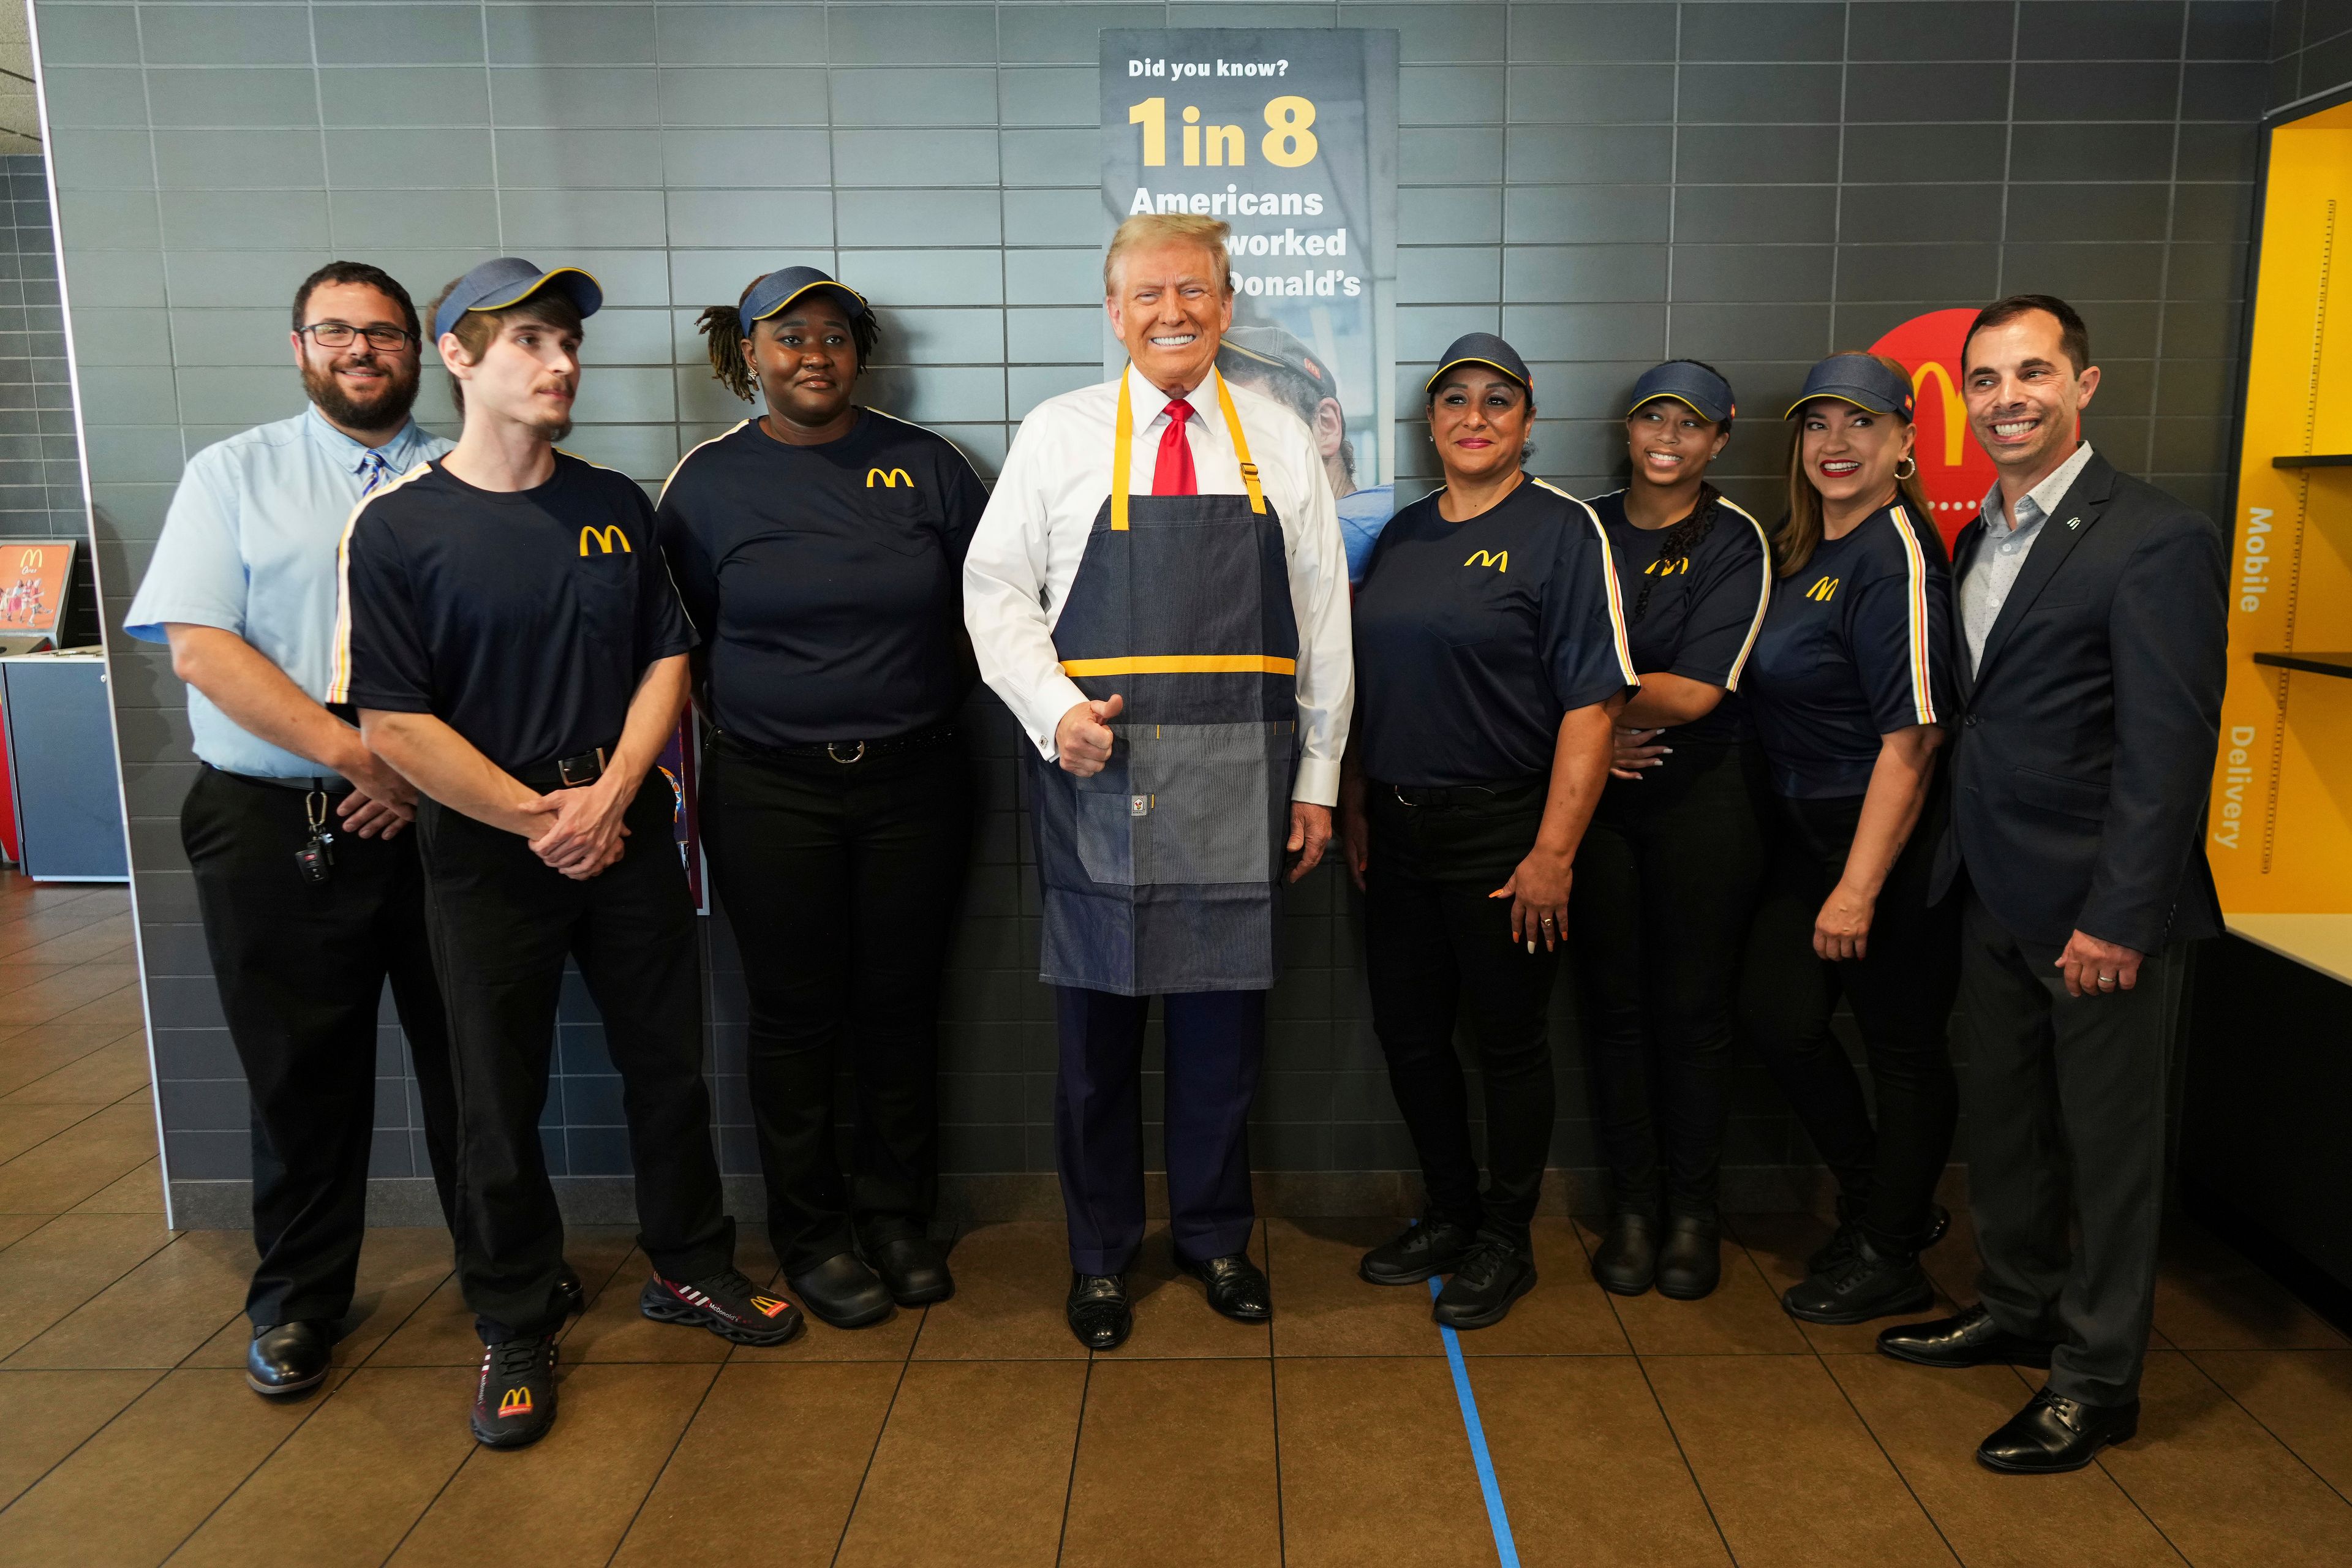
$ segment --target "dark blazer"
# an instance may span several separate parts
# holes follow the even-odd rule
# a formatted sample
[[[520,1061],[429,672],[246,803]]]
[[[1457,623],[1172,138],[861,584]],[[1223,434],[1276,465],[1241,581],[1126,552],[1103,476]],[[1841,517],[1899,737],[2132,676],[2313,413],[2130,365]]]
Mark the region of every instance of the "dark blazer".
[[[2221,931],[2221,912],[2202,841],[2226,672],[2227,565],[2223,541],[2212,522],[2171,496],[2117,471],[2095,451],[2039,532],[1972,673],[1959,613],[1952,617],[1960,715],[1948,755],[1954,787],[1949,826],[1937,854],[1932,897],[1945,896],[1963,868],[1981,901],[2014,937],[2037,945],[2062,947],[2074,931],[2143,952]],[[1954,552],[1956,593],[1988,531],[1981,516],[1962,531]]]

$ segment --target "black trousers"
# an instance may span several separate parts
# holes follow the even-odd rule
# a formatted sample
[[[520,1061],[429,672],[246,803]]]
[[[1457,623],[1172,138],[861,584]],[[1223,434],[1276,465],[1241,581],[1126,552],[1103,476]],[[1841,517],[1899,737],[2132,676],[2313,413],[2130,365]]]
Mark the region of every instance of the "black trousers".
[[[938,1017],[941,986],[970,851],[974,798],[968,755],[960,741],[839,764],[828,758],[758,757],[721,738],[705,749],[700,817],[711,871],[741,952],[750,1004],[748,1088],[765,1178],[770,1233],[788,1274],[799,1273],[852,1247],[923,1233],[935,1205],[938,1182]],[[835,1069],[845,1057],[855,1077],[856,1129],[846,1174],[835,1147]]]
[[[2054,965],[2059,951],[2017,939],[1969,891],[1963,900],[1960,1030],[1970,1065],[1970,1195],[1982,1265],[1979,1295],[1997,1323],[2011,1331],[2056,1341],[2048,1382],[2053,1392],[2094,1405],[2116,1405],[2137,1398],[2153,1305],[2162,1204],[2167,1108],[2166,992],[2176,950],[2147,954],[2133,991],[2071,998]]]
[[[1753,746],[1685,744],[1638,781],[1612,781],[1578,852],[1570,912],[1588,1087],[1614,1212],[1716,1216],[1727,1108],[1727,1074],[1740,957],[1754,912],[1765,858],[1758,792],[1769,789]]]
[[[730,1267],[734,1247],[712,1142],[710,1099],[703,1075],[702,989],[695,916],[671,831],[672,795],[658,781],[640,791],[625,817],[632,834],[624,858],[596,878],[576,882],[545,867],[522,838],[427,801],[417,816],[435,959],[447,1001],[459,1121],[457,1246],[459,1281],[486,1341],[545,1332],[559,1325],[562,1228],[541,1136],[565,958],[573,958],[603,1017],[607,1048],[622,1079],[642,1247],[663,1277],[692,1281]]]
[[[1743,970],[1740,1011],[1754,1043],[1839,1184],[1842,1203],[1877,1248],[1899,1253],[1917,1250],[1929,1226],[1929,1205],[1949,1155],[1958,1118],[1958,1089],[1946,1032],[1958,983],[1958,905],[1953,900],[1931,907],[1926,899],[1933,848],[1943,829],[1941,779],[1877,898],[1864,959],[1827,962],[1815,956],[1811,939],[1820,907],[1841,877],[1863,799],[1781,800],[1780,820],[1768,827],[1772,841],[1762,901],[1750,932]],[[1850,1005],[1864,1045],[1876,1109],[1875,1132],[1859,1077],[1830,1027],[1840,995]]]
[[[1172,1242],[1179,1258],[1201,1261],[1245,1250],[1255,1219],[1247,1143],[1247,1120],[1264,1058],[1265,993],[1255,990],[1176,994],[1162,997],[1164,1136]],[[1055,1116],[1056,1154],[1075,1270],[1084,1274],[1117,1275],[1130,1267],[1143,1235],[1146,1218],[1141,1130],[1141,1065],[1149,998],[1071,987],[1054,987],[1059,1046]]]
[[[254,1324],[341,1320],[350,1309],[364,1228],[378,1079],[378,1016],[387,980],[412,1051],[433,1175],[446,1216],[452,1216],[457,1121],[442,997],[432,969],[414,830],[387,840],[337,834],[330,880],[315,885],[299,874],[294,858],[310,838],[304,793],[203,768],[183,805],[181,825],[222,1008],[252,1097],[254,1234],[259,1258],[246,1305]]]
[[[1538,779],[1465,804],[1405,806],[1388,784],[1369,783],[1367,803],[1370,829],[1365,903],[1367,968],[1375,1031],[1386,1057],[1391,1086],[1419,1159],[1433,1214],[1526,1247],[1554,1130],[1555,1089],[1547,1014],[1559,966],[1558,953],[1538,942],[1534,954],[1509,935],[1510,900],[1489,898],[1533,846],[1542,817],[1547,783]],[[1465,1073],[1454,1045],[1456,1021],[1465,1016],[1483,1081],[1488,1180],[1483,1194],[1469,1122]]]

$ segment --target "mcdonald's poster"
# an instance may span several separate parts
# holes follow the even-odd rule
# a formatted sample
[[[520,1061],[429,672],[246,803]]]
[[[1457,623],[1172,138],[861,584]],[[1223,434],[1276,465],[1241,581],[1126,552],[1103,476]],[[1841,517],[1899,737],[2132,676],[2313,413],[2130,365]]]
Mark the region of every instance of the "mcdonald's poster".
[[[1916,453],[1919,479],[1948,552],[1958,531],[1976,516],[1996,477],[1993,466],[1968,428],[1961,390],[1961,349],[1976,307],[1934,310],[1903,322],[1871,345],[1872,351],[1897,359],[1910,374],[1917,395],[1915,413]]]
[[[17,653],[37,651],[57,642],[67,606],[76,543],[69,540],[0,540],[0,651]]]
[[[1318,439],[1338,502],[1352,578],[1360,576],[1394,506],[1397,405],[1394,347],[1398,36],[1393,29],[1199,29],[1104,30],[1100,59],[1103,201],[1111,226],[1141,213],[1192,213],[1228,223],[1236,307],[1218,366],[1227,378],[1290,405]],[[1107,343],[1106,372],[1116,374],[1125,357],[1115,342]]]

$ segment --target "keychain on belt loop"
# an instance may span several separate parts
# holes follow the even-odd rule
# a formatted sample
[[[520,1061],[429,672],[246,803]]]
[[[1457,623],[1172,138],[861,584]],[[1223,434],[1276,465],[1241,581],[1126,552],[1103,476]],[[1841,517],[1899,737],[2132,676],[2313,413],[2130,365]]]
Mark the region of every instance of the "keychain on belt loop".
[[[314,787],[304,797],[310,839],[295,857],[299,871],[305,880],[314,885],[325,884],[331,875],[333,834],[326,827],[330,797],[322,788]]]

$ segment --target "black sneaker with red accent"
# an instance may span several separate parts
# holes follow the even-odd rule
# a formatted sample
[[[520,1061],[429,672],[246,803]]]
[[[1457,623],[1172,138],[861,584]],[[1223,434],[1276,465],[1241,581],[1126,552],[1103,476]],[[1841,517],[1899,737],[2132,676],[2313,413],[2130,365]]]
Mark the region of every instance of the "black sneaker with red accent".
[[[734,1343],[770,1347],[789,1342],[803,1327],[802,1312],[784,1298],[755,1288],[744,1275],[731,1268],[694,1282],[673,1281],[656,1274],[641,1291],[640,1307],[644,1317],[658,1321],[701,1327]]]
[[[557,1412],[556,1347],[553,1336],[529,1336],[487,1344],[470,1426],[478,1443],[496,1448],[516,1448],[532,1444],[551,1429]]]

